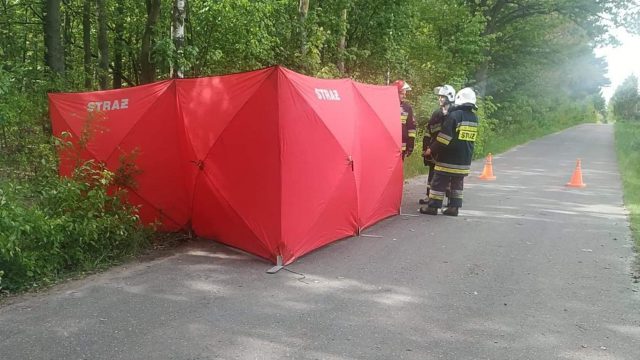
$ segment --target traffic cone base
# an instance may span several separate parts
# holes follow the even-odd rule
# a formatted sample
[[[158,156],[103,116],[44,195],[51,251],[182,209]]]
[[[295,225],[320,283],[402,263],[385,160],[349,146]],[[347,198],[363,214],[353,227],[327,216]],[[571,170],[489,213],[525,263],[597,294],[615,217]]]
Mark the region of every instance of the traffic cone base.
[[[489,153],[485,161],[484,169],[478,179],[490,181],[497,179],[496,178],[493,173],[492,164],[492,155],[493,154]]]
[[[586,184],[583,182],[581,168],[581,161],[579,158],[576,163],[576,167],[569,182],[565,185],[569,187],[582,188],[586,187]]]

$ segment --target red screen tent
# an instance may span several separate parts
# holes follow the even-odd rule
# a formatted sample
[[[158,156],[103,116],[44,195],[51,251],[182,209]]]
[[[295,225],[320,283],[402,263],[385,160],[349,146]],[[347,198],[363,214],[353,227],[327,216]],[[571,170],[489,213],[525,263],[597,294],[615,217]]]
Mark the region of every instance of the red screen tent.
[[[286,265],[299,257],[330,242],[353,235],[382,219],[399,213],[402,191],[402,162],[398,96],[395,87],[360,84],[348,79],[326,80],[308,77],[280,67],[271,67],[262,70],[216,77],[171,80],[125,89],[75,94],[50,94],[50,110],[55,136],[67,131],[77,143],[93,112],[99,112],[103,117],[83,156],[103,162],[113,171],[118,167],[120,157],[134,151],[138,153],[136,164],[142,172],[136,177],[137,187],[129,189],[130,201],[141,206],[141,217],[146,223],[159,221],[166,231],[190,227],[199,236],[216,240],[275,262],[278,255]],[[69,165],[62,162],[61,174],[69,174]]]

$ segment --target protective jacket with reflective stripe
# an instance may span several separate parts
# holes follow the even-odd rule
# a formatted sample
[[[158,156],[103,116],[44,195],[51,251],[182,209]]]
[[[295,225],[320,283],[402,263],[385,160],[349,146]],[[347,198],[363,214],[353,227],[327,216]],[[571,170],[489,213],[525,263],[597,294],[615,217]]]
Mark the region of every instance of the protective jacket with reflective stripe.
[[[440,131],[430,146],[431,152],[433,156],[436,160],[435,171],[455,176],[468,176],[471,162],[474,150],[474,144],[478,135],[478,119],[476,114],[472,110],[473,106],[461,105],[447,115]]]
[[[405,152],[410,153],[413,151],[416,134],[416,124],[413,111],[412,106],[403,100],[400,105],[400,111],[402,127],[402,151]]]
[[[443,123],[446,117],[441,107],[437,109],[439,110],[434,111],[426,127],[425,133],[423,137],[422,151],[424,152],[435,141],[437,136],[441,129]],[[432,164],[435,162],[433,157],[431,155],[427,157],[426,156],[425,161]]]

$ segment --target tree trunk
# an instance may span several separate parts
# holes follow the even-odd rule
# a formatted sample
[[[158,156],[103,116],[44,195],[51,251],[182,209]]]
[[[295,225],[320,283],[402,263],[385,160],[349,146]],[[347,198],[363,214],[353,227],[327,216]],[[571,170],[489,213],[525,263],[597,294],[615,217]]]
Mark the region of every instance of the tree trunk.
[[[61,0],[46,0],[44,10],[44,30],[45,52],[45,64],[55,73],[60,75],[64,73],[64,53],[61,36],[61,29],[60,6]]]
[[[91,53],[91,8],[92,0],[84,0],[83,5],[83,16],[82,20],[83,32],[83,46],[84,58],[83,62],[84,66],[84,86],[87,90],[92,88],[92,73],[91,64],[92,60]]]
[[[140,78],[140,82],[143,84],[155,81],[156,66],[151,57],[151,53],[154,40],[154,29],[156,26],[160,14],[161,0],[146,0],[147,14],[147,19],[143,36],[140,58],[141,71]]]
[[[97,8],[98,38],[99,60],[99,82],[100,88],[104,90],[108,88],[109,62],[109,51],[107,31],[107,16],[105,4],[105,0],[97,0]]]
[[[73,64],[70,60],[72,55],[71,53],[72,45],[72,34],[73,36],[72,27],[72,16],[71,11],[68,6],[65,6],[64,17],[63,40],[63,49],[65,65],[65,70],[72,70]]]
[[[172,37],[176,52],[176,59],[175,64],[172,65],[171,77],[182,78],[184,77],[183,73],[184,69],[182,68],[183,60],[183,52],[185,41],[185,33],[184,29],[186,12],[185,9],[185,4],[186,0],[174,0],[173,15]]]
[[[114,50],[113,82],[113,88],[116,89],[121,88],[122,86],[123,57],[122,52],[124,46],[123,35],[124,37],[123,31],[124,23],[123,25],[124,13],[124,9],[122,1],[118,1],[116,5],[115,14],[115,27]]]
[[[345,62],[346,40],[346,36],[348,24],[347,21],[347,10],[346,8],[342,10],[340,29],[341,32],[338,47],[338,62],[337,66],[339,71],[343,77],[345,73]]]
[[[309,8],[309,4],[310,0],[300,0],[299,5],[299,16],[300,20],[301,38],[301,55],[304,57],[307,51],[307,42],[306,21],[307,17]]]

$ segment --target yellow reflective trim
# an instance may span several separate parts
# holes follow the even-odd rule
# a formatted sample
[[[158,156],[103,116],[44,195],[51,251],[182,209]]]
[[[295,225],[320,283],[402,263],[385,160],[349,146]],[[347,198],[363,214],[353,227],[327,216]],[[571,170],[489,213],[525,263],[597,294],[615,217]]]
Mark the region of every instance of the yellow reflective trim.
[[[416,130],[408,130],[408,136],[414,138],[416,137]]]
[[[441,143],[445,145],[449,145],[450,141],[445,139],[441,137],[437,137],[436,140]]]
[[[465,141],[471,142],[475,142],[477,137],[477,132],[475,131],[460,131],[458,135],[458,139]]]
[[[430,199],[439,200],[444,200],[444,196],[438,195],[437,195],[430,193],[429,196]]]
[[[477,131],[477,127],[475,126],[459,126],[458,130],[461,131],[470,131],[475,132]]]
[[[401,115],[401,122],[402,124],[406,124],[408,117],[408,115]]]
[[[434,169],[435,171],[439,171],[451,173],[456,174],[469,174],[471,170],[467,169],[456,169],[444,167],[437,165],[436,165]]]

